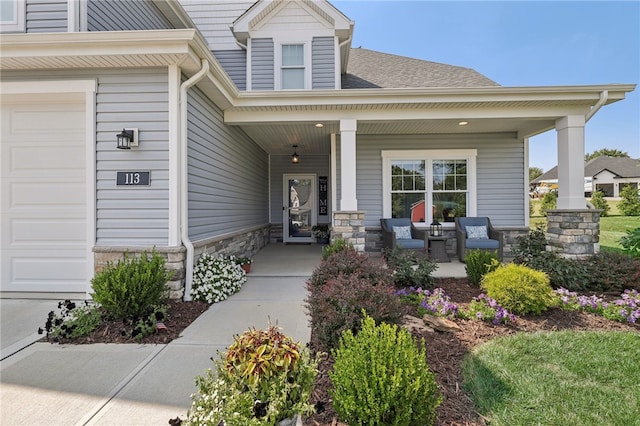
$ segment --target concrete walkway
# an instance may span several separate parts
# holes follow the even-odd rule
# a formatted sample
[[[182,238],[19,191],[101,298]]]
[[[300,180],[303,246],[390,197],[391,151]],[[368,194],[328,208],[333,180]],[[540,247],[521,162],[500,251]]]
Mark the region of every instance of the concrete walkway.
[[[44,324],[48,312],[57,308],[57,301],[1,299],[1,312],[0,425],[167,425],[169,419],[185,415],[195,389],[194,378],[212,366],[211,357],[217,358],[217,352],[225,349],[236,335],[251,327],[263,328],[272,323],[282,327],[284,333],[303,343],[308,342],[310,332],[303,302],[306,295],[305,282],[320,261],[321,247],[317,245],[290,245],[274,244],[266,247],[256,255],[247,282],[239,292],[225,301],[213,305],[183,332],[181,337],[166,345],[110,344],[80,345],[61,345],[38,342],[37,328]],[[464,276],[464,265],[455,262],[440,265],[436,276]]]

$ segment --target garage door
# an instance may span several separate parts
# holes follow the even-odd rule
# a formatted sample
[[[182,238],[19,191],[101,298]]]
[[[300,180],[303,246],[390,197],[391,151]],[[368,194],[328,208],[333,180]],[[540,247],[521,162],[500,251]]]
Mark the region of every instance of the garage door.
[[[0,241],[1,245],[0,279],[2,292],[87,292],[87,249],[86,158],[84,97],[80,95],[44,95],[3,96],[0,151],[1,177],[0,209],[1,217]]]

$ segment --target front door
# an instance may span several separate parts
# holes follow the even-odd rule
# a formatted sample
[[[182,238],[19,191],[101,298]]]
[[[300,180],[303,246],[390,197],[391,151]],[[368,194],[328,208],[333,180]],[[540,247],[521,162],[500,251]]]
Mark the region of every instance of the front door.
[[[312,228],[316,223],[315,194],[316,176],[308,174],[302,175],[293,175],[285,174],[283,179],[284,185],[283,203],[284,207],[283,230],[283,240],[285,243],[292,242],[313,242]]]

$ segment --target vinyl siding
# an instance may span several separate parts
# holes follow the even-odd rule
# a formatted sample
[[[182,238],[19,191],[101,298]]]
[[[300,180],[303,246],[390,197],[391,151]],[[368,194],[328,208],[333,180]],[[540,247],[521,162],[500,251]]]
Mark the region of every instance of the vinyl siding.
[[[87,19],[88,31],[114,31],[137,30],[170,29],[173,27],[150,0],[87,0]]]
[[[26,33],[66,32],[68,27],[67,4],[67,0],[27,0],[25,12],[26,24]]]
[[[255,0],[178,0],[181,4],[207,41],[211,50],[231,50],[239,48],[229,27],[233,22],[255,3]]]
[[[273,39],[267,38],[261,39],[251,39],[251,53],[252,57],[251,66],[251,74],[252,84],[251,90],[274,90],[274,44]]]
[[[246,90],[247,68],[247,59],[245,50],[235,49],[237,50],[226,50],[214,51],[213,53],[232,80],[236,85],[238,89],[242,91]]]
[[[409,136],[369,136],[363,135],[357,137],[357,175],[356,190],[359,210],[366,211],[366,226],[379,226],[379,220],[382,216],[382,150],[477,149],[477,216],[490,216],[492,223],[498,226],[524,226],[524,220],[524,145],[522,141],[498,135],[493,137],[484,135],[467,137]],[[338,172],[338,181],[336,185],[339,189],[340,181]],[[340,192],[338,191],[338,200],[340,200]]]
[[[3,81],[62,79],[96,79],[98,83],[96,98],[96,140],[87,142],[96,148],[97,245],[166,245],[168,241],[168,218],[169,166],[167,69],[131,70],[133,69],[102,71],[46,71],[34,73],[20,72],[2,72]],[[150,171],[150,187],[116,187],[116,171]],[[126,151],[116,149],[116,135],[123,127],[139,129],[140,147]]]
[[[334,37],[314,37],[312,41],[312,89],[335,89],[335,41]]]
[[[195,241],[213,237],[254,226],[268,223],[268,165],[267,154],[237,128],[223,124],[223,113],[197,89],[193,89],[189,92],[188,111],[188,133],[189,235]]]
[[[291,155],[272,155],[270,158],[270,181],[271,203],[270,207],[271,215],[271,223],[275,223],[279,224],[283,223],[283,206],[286,205],[283,196],[283,174],[315,174],[318,176],[327,176],[330,180],[330,157],[327,155],[306,155],[302,154],[300,158],[300,163],[295,165],[291,163]],[[331,221],[331,193],[333,186],[329,181],[328,200],[329,204],[328,208],[330,213],[326,216],[318,216],[318,223],[327,223]],[[316,212],[319,207],[316,205]],[[316,188],[316,197],[318,196]]]

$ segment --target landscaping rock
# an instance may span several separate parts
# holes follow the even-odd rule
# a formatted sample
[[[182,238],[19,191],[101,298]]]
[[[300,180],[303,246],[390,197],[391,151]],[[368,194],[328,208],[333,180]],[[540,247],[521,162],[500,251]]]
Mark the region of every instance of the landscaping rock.
[[[460,327],[454,322],[445,318],[433,316],[428,314],[425,314],[422,319],[427,324],[434,329],[439,331],[446,332],[452,332],[459,331]]]
[[[426,332],[430,332],[432,333],[436,331],[432,327],[427,326],[423,320],[417,317],[410,315],[404,315],[402,322],[402,327],[406,329],[411,332],[419,332],[417,333]]]

